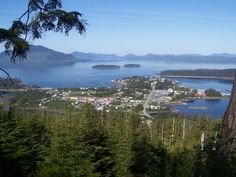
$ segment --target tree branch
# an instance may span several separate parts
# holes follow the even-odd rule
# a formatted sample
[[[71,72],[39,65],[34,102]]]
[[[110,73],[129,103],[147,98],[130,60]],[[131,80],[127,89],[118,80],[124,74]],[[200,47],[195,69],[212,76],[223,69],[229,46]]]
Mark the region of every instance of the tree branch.
[[[29,13],[29,9],[28,9],[17,19],[20,20],[28,13]]]
[[[20,17],[13,21],[11,28],[7,29],[0,29],[0,43],[5,43],[5,50],[12,50],[12,56],[11,58],[14,62],[16,57],[26,58],[26,53],[29,49],[28,41],[31,37],[32,34],[32,40],[41,38],[42,33],[47,31],[64,32],[66,36],[74,28],[82,35],[86,30],[85,26],[88,24],[82,19],[79,18],[82,17],[82,14],[78,12],[68,12],[60,9],[62,8],[61,0],[47,0],[47,3],[45,4],[44,0],[30,0],[28,4],[27,8]]]
[[[27,15],[27,19],[25,25],[26,25],[25,34],[25,41],[27,39],[28,33],[28,24],[30,16],[30,5],[28,5]]]
[[[47,10],[36,3],[34,3],[40,10],[41,11],[47,11]]]
[[[27,9],[18,19],[20,22],[22,18],[26,15],[27,15],[27,18],[25,23],[26,27],[25,32],[25,38],[23,39],[27,40],[28,34],[28,25],[30,17],[30,4],[29,2]],[[36,5],[42,13],[42,11],[47,11],[49,11],[43,7],[42,8],[39,4],[35,3],[33,4]]]
[[[4,72],[7,76],[7,77],[11,82],[13,85],[13,81],[12,78],[11,78],[9,73],[5,70],[1,68],[0,69],[0,70]]]

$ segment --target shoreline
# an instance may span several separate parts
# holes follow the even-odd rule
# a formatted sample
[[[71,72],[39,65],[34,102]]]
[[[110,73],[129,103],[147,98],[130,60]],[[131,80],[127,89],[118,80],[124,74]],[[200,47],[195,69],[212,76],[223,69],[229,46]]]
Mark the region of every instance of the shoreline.
[[[230,97],[201,97],[199,98],[195,98],[183,101],[170,102],[170,103],[166,105],[185,105],[185,103],[199,100],[217,100],[230,99]]]
[[[208,110],[209,108],[210,107],[202,106],[190,106],[186,103],[189,102],[193,101],[194,102],[200,100],[228,100],[231,98],[229,97],[204,97],[202,98],[197,98],[190,100],[189,100],[185,102],[181,101],[177,102],[174,103],[174,102],[167,104],[168,107],[172,109],[169,110],[173,113],[181,113],[181,111],[180,110],[175,108],[171,108],[171,106],[185,106],[187,109],[192,110]]]
[[[221,97],[204,97],[196,99],[193,100],[217,100],[228,99],[231,97],[229,96],[223,96]]]
[[[232,77],[223,77],[209,76],[181,76],[167,75],[160,75],[161,77],[172,78],[185,78],[200,79],[208,79],[223,80],[228,80],[232,81],[235,79]]]

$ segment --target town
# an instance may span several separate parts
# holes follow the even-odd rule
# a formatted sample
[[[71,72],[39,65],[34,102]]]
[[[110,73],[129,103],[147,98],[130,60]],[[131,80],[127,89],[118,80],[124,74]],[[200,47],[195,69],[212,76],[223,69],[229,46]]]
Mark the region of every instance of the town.
[[[171,110],[169,106],[174,104],[181,105],[186,105],[186,102],[198,99],[216,99],[228,97],[229,93],[220,92],[214,89],[201,90],[201,89],[190,88],[182,86],[179,82],[158,76],[134,76],[121,79],[112,80],[112,87],[78,88],[66,88],[62,89],[42,88],[37,88],[25,89],[19,93],[13,94],[12,98],[16,104],[23,107],[27,106],[28,107],[63,110],[67,109],[79,109],[82,104],[88,103],[93,105],[98,110],[102,111],[104,110],[109,111],[109,108],[130,110],[135,108],[144,116],[151,118],[156,114],[173,112],[176,110]]]

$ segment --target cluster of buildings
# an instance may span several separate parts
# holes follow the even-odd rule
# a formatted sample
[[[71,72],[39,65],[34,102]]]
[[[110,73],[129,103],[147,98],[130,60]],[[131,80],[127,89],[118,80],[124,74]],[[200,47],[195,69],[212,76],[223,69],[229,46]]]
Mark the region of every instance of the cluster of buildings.
[[[168,104],[178,101],[181,102],[181,98],[188,97],[188,95],[192,95],[192,97],[206,97],[205,90],[197,90],[184,88],[174,81],[170,85],[172,86],[164,87],[167,89],[156,89],[159,82],[160,84],[165,83],[166,79],[155,77],[131,77],[133,78],[128,78],[116,80],[111,81],[118,86],[114,95],[101,97],[91,96],[91,93],[97,92],[97,90],[85,88],[80,88],[77,92],[73,91],[66,91],[55,89],[47,90],[48,96],[42,99],[38,106],[43,106],[51,101],[60,100],[67,101],[71,102],[71,105],[79,109],[80,104],[89,103],[94,105],[97,110],[103,110],[108,107],[113,106],[117,109],[122,108],[130,108],[140,106],[144,106],[149,110],[157,111],[166,109]],[[149,84],[150,87],[142,88],[137,90],[133,90],[129,88],[131,82],[133,83],[134,81],[137,82]],[[127,91],[131,92],[131,96],[127,95]],[[228,93],[222,94],[224,96]]]
[[[206,97],[206,95],[205,90],[201,89],[198,89],[196,94],[194,95],[197,97]]]
[[[79,96],[77,97],[75,96],[71,97],[69,97],[69,100],[72,101],[73,105],[77,105],[85,103],[89,103],[94,105],[97,110],[104,110],[104,108],[108,107],[110,104],[115,98],[113,97],[95,97]]]
[[[70,101],[72,106],[76,107],[74,108],[79,108],[80,104],[86,103],[90,103],[94,105],[97,110],[102,110],[108,106],[109,106],[111,102],[116,98],[112,96],[110,97],[99,97],[81,96],[73,96],[72,97],[73,93],[72,91],[60,91],[56,89],[53,89],[46,92],[46,93],[48,96],[44,98],[42,98],[39,104],[39,106],[43,106],[52,101],[60,100],[65,101]]]
[[[123,97],[121,98],[120,99],[120,104],[122,108],[128,107],[129,108],[136,107],[143,104],[144,102],[144,100],[139,100],[135,99],[132,97]]]
[[[171,92],[167,90],[155,90],[152,95],[149,101],[149,102],[146,106],[147,109],[152,110],[162,110],[166,109],[166,106],[165,105],[169,103],[172,99],[169,95],[169,94],[173,92]]]
[[[60,91],[57,89],[47,89],[46,95],[47,95],[46,97],[42,98],[39,104],[39,106],[43,106],[48,103],[53,101],[60,100],[68,100],[69,96],[71,93],[71,91],[66,92],[64,91]]]

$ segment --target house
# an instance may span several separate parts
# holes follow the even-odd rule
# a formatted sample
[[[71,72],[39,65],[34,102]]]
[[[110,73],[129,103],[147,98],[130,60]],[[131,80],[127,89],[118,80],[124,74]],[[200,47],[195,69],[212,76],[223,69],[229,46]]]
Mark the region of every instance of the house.
[[[78,97],[73,96],[68,98],[71,100],[74,101],[78,100]]]
[[[171,88],[169,88],[168,91],[169,93],[173,93],[175,91]]]
[[[195,96],[200,97],[205,97],[206,95],[204,91],[205,90],[198,90]]]

